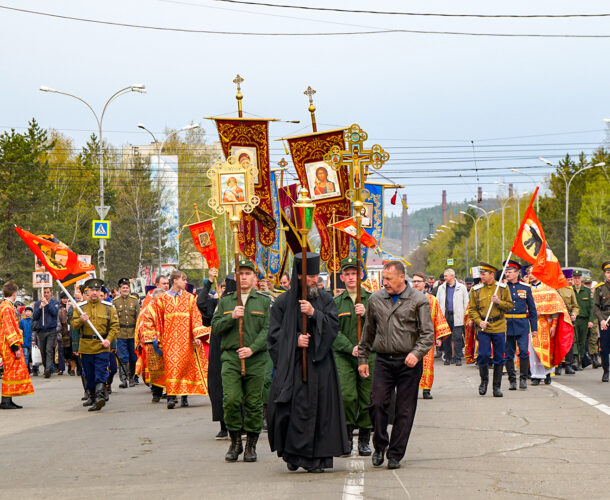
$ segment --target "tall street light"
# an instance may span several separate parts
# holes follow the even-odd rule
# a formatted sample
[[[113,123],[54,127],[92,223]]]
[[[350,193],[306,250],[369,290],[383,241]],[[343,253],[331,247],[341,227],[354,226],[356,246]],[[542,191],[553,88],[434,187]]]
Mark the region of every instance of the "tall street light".
[[[489,233],[490,235],[489,224],[490,215],[495,212],[495,210],[487,211],[484,209],[475,205],[469,204],[468,206],[479,210],[482,211],[487,220],[487,230],[486,232],[487,240],[486,244],[487,248],[487,262],[489,262],[490,254]],[[476,218],[480,220],[480,217]],[[475,228],[476,226],[476,221],[475,223]]]
[[[99,149],[100,190],[100,205],[95,207],[97,212],[101,219],[104,219],[110,207],[105,205],[104,200],[104,186],[103,179],[104,163],[102,126],[105,113],[109,105],[113,100],[122,95],[131,92],[146,93],[146,87],[142,84],[134,84],[121,89],[114,93],[106,102],[99,117],[90,104],[82,98],[66,92],[56,90],[46,86],[41,86],[39,90],[43,92],[55,93],[71,97],[85,104],[95,117],[98,127],[98,133],[100,146]],[[105,253],[104,249],[105,243],[105,239],[99,238],[98,266],[101,279],[104,279],[105,269],[106,271],[105,260]]]
[[[478,246],[477,225],[477,218],[465,211],[460,211],[460,214],[465,215],[469,217],[473,220],[474,228],[474,233],[475,253],[475,261],[478,257]]]
[[[537,186],[538,183],[534,177],[520,170],[515,168],[513,168],[509,169],[513,172],[523,175],[527,176],[529,178],[533,181],[534,186]],[[540,197],[536,196],[536,212],[539,213],[539,198]]]
[[[165,144],[169,138],[183,131],[196,129],[201,126],[197,124],[192,124],[184,126],[167,134],[160,146],[158,141],[152,131],[151,131],[141,123],[137,125],[137,127],[149,133],[152,137],[157,149],[157,182],[159,189],[160,187],[161,154]],[[159,218],[158,239],[158,247],[159,259],[158,276],[161,276],[162,264],[161,232],[162,218]],[[225,248],[226,246],[226,233],[225,235]]]
[[[569,198],[569,189],[572,181],[575,177],[577,175],[585,170],[595,167],[602,167],[606,165],[605,162],[590,165],[582,168],[577,171],[568,179],[562,169],[557,166],[553,165],[553,163],[543,157],[539,157],[539,160],[554,168],[558,172],[560,173],[564,181],[565,187],[565,216],[564,239],[564,267],[568,267],[568,220]]]

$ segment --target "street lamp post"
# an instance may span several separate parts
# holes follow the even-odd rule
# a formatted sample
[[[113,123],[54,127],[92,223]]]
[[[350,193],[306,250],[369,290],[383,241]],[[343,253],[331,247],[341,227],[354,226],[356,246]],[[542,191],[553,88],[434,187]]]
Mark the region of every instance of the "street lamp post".
[[[569,189],[572,181],[577,175],[585,170],[595,167],[602,167],[606,165],[605,162],[602,162],[584,167],[575,172],[568,180],[564,172],[553,164],[548,160],[539,156],[539,160],[556,169],[556,171],[560,173],[564,181],[565,187],[565,216],[564,239],[564,267],[568,267],[568,220],[569,198]]]
[[[161,154],[165,144],[169,138],[183,131],[191,130],[201,127],[197,124],[192,124],[184,126],[167,134],[159,148],[159,143],[152,131],[147,128],[141,123],[136,126],[149,133],[152,137],[156,147],[157,147],[157,180],[158,188],[160,188],[160,180]],[[161,232],[161,227],[162,221],[160,216],[159,220],[158,237],[158,247],[159,259],[158,276],[161,276],[162,264]]]
[[[474,231],[475,254],[475,261],[478,257],[478,246],[477,225],[477,221],[479,220],[472,215],[465,211],[460,211],[460,213],[469,217],[473,220],[475,233]]]
[[[536,179],[532,176],[520,170],[515,168],[511,168],[511,171],[524,175],[530,178],[533,182],[536,187],[537,184]],[[540,197],[536,196],[536,212],[539,213],[539,198]]]
[[[110,103],[119,96],[131,92],[146,93],[146,87],[142,84],[134,84],[121,89],[114,93],[106,102],[99,117],[90,104],[82,98],[66,92],[56,90],[42,85],[39,90],[43,92],[47,92],[59,94],[71,97],[85,104],[95,117],[98,127],[98,133],[100,145],[99,152],[100,188],[100,206],[95,208],[101,219],[104,219],[110,207],[105,205],[104,200],[104,188],[103,177],[104,165],[102,125],[105,113]],[[100,274],[100,278],[104,280],[105,266],[105,254],[104,249],[105,243],[105,239],[100,239],[99,244],[100,248],[98,254],[98,266]]]
[[[471,207],[482,211],[487,220],[487,240],[486,244],[487,248],[487,262],[489,262],[490,256],[490,251],[489,236],[490,232],[489,227],[489,223],[490,215],[495,212],[495,210],[487,211],[484,209],[475,205],[469,204],[469,207]],[[480,217],[476,218],[480,220]],[[476,227],[476,221],[475,223],[475,229]]]

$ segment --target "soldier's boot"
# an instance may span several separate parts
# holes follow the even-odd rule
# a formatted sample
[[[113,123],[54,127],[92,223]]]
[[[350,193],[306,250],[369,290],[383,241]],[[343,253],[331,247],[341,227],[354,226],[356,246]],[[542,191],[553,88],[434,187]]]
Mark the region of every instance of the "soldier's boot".
[[[135,376],[135,370],[136,366],[135,363],[129,363],[129,387],[133,387],[136,385]]]
[[[176,396],[169,396],[168,394],[167,399],[167,408],[170,409],[174,409],[177,403],[177,401]]]
[[[105,399],[104,394],[105,396],[104,383],[97,383],[95,389],[95,396],[94,394],[95,399],[94,404],[90,407],[88,411],[99,411],[105,404]]]
[[[94,391],[88,390],[86,390],[87,399],[82,403],[83,407],[85,407],[93,405],[95,400],[94,393]]]
[[[154,386],[153,384],[152,389],[152,402],[155,403],[159,403],[161,399],[161,397],[163,393],[163,389],[162,387]]]
[[[256,462],[257,460],[256,447],[259,436],[259,433],[248,432],[247,437],[243,461],[246,462]]]
[[[555,375],[558,376],[562,374],[562,362],[555,367]]]
[[[565,374],[568,375],[572,375],[576,373],[571,364],[567,362],[566,362],[564,367],[565,369]]]
[[[503,397],[503,393],[501,391],[501,386],[503,366],[501,365],[494,365],[493,376],[493,397]]]
[[[479,387],[479,395],[484,396],[487,391],[489,379],[489,369],[487,364],[479,366],[479,372],[481,380]]]
[[[241,433],[238,429],[238,431],[229,431],[231,442],[229,449],[225,456],[225,460],[231,462],[235,462],[243,451],[243,447]]]
[[[581,362],[580,356],[576,355],[578,356],[574,356],[574,361],[573,359],[572,367],[574,371],[582,371],[583,369]]]
[[[349,453],[344,456],[350,456],[353,449],[353,435],[355,428],[355,426],[351,425],[347,425],[347,434],[349,446]]]
[[[598,352],[591,355],[591,357],[594,370],[595,369],[599,369],[597,368],[601,367],[601,360]]]
[[[565,355],[564,362],[563,366],[564,364],[565,374],[568,375],[575,374],[575,372],[572,366],[574,362],[574,356],[570,349],[570,351]]]
[[[89,397],[89,394],[87,390],[85,388],[84,393],[84,394],[82,398],[81,399],[82,401],[86,401]]]
[[[358,438],[358,450],[359,456],[369,456],[373,453],[370,447],[370,438],[371,430],[369,429],[360,428]]]
[[[520,360],[520,368],[519,385],[519,389],[522,390],[526,390],[527,388],[527,380],[528,372],[529,358],[523,358],[521,359]]]
[[[513,359],[510,359],[506,361],[506,368],[508,376],[509,382],[509,390],[516,390],[517,388],[516,377],[516,372],[515,368],[514,361]]]
[[[262,430],[266,432],[268,431],[268,422],[267,418],[268,414],[267,409],[267,404],[264,404],[263,407],[263,417]]]
[[[103,384],[103,388],[104,396],[105,401],[108,402],[109,400],[109,396],[110,394],[109,389],[107,384]]]
[[[609,377],[610,371],[609,369],[604,367],[604,371],[602,377],[602,382],[609,382]]]
[[[119,385],[119,388],[124,389],[128,387],[127,376],[124,371],[124,369],[120,369],[122,368],[120,366],[118,371],[121,382]]]

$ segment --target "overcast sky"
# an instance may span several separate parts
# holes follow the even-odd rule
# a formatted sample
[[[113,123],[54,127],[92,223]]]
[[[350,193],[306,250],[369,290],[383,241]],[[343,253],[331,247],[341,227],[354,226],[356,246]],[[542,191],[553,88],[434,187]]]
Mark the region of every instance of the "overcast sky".
[[[605,117],[610,117],[608,62],[610,39],[518,38],[399,33],[352,36],[257,37],[183,33],[92,24],[0,9],[2,81],[0,127],[21,130],[33,116],[45,127],[53,127],[72,137],[80,147],[96,126],[93,117],[83,104],[66,97],[38,91],[40,84],[79,95],[98,111],[113,92],[132,83],[145,83],[149,93],[124,95],[111,104],[104,120],[105,137],[116,145],[148,143],[148,137],[135,127],[140,122],[160,134],[165,127],[178,128],[192,121],[200,122],[216,141],[214,126],[202,117],[236,112],[234,77],[238,73],[243,77],[244,111],[253,115],[301,121],[299,125],[274,122],[271,126],[272,138],[309,131],[308,101],[303,92],[309,84],[314,88],[319,130],[356,123],[369,133],[369,145],[380,143],[392,156],[381,172],[403,185],[412,210],[439,203],[443,187],[451,202],[474,196],[478,181],[486,192],[496,194],[499,186],[492,181],[515,182],[520,193],[532,189],[532,180],[509,171],[517,166],[539,180],[550,170],[535,158],[542,155],[554,161],[567,152],[591,151],[606,139]],[[159,27],[222,31],[316,33],[398,28],[415,30],[490,33],[583,34],[610,35],[610,17],[558,19],[492,19],[395,16],[304,11],[201,0],[108,0],[101,2],[66,0],[0,0],[0,5],[74,17]],[[608,1],[517,1],[502,4],[479,1],[405,1],[270,0],[270,3],[392,11],[492,14],[539,14],[610,13]],[[272,143],[272,162],[286,155],[279,143]]]

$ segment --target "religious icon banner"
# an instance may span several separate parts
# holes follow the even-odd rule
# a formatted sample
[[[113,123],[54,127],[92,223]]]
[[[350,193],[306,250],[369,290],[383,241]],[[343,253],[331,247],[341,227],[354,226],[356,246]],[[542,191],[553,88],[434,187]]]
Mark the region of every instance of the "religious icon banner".
[[[384,190],[386,186],[382,184],[369,183],[365,183],[365,188],[370,194],[363,204],[364,213],[362,214],[361,225],[365,232],[372,236],[376,241],[379,246],[383,237],[384,203]],[[362,264],[365,268],[366,275],[366,265],[368,254],[368,247],[361,248],[362,260]],[[350,240],[350,255],[356,255],[356,250],[355,239]]]
[[[314,213],[314,220],[320,236],[320,258],[325,262],[330,273],[340,270],[340,261],[349,255],[349,236],[341,231],[337,232],[336,245],[336,254],[333,256],[332,234],[329,226],[333,221],[333,210],[338,221],[351,216],[351,205],[344,195],[349,188],[349,182],[347,168],[343,167],[336,172],[323,161],[324,157],[334,145],[344,149],[344,129],[326,131],[286,138],[289,146],[292,159],[301,183],[308,189],[309,195],[316,207]]]
[[[243,165],[256,167],[257,171],[254,181],[255,193],[260,202],[251,213],[242,213],[243,239],[242,252],[247,256],[253,258],[256,254],[256,222],[258,222],[258,239],[261,244],[269,247],[275,241],[276,233],[276,221],[268,215],[273,212],[270,183],[269,150],[268,140],[269,134],[269,119],[241,118],[224,118],[214,117],[225,157],[234,156],[238,162]]]
[[[205,258],[209,268],[219,268],[219,259],[213,224],[211,220],[207,220],[191,224],[189,227],[196,248]]]

